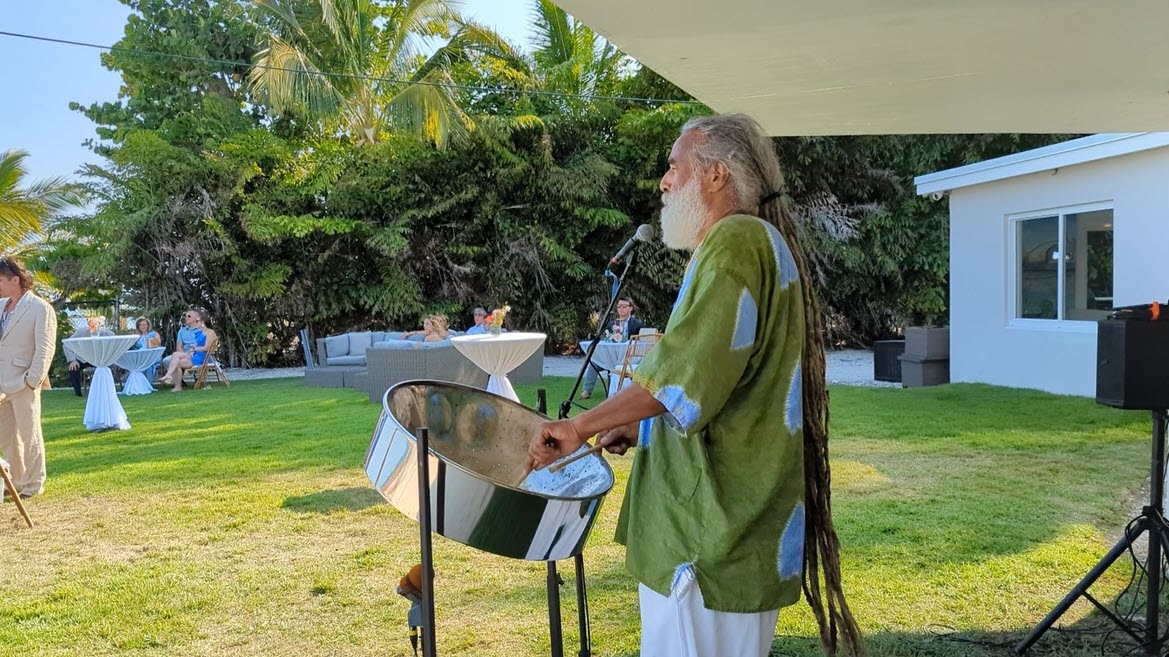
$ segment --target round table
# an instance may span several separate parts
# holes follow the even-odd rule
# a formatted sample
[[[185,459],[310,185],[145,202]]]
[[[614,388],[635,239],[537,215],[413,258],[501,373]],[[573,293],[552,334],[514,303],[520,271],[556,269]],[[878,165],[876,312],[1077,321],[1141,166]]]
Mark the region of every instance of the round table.
[[[521,364],[546,343],[546,335],[541,333],[509,332],[498,335],[483,334],[456,336],[451,338],[452,344],[471,361],[490,375],[486,391],[517,401],[518,397],[506,375]]]
[[[99,336],[63,339],[63,343],[71,349],[82,360],[95,366],[86,405],[84,424],[88,430],[93,431],[116,428],[126,430],[131,428],[124,410],[119,401],[112,373],[109,366],[117,362],[118,358],[137,343],[139,335],[124,335],[120,336]]]
[[[616,374],[620,372],[630,342],[622,342],[602,341],[597,346],[593,354],[591,363],[601,369],[609,372],[608,396],[611,396],[616,393]],[[586,355],[593,341],[587,340],[578,342],[581,348]]]
[[[165,350],[162,346],[148,349],[129,350],[122,354],[116,361],[117,365],[128,371],[127,378],[123,384],[122,395],[144,395],[154,393],[154,388],[149,379],[144,373],[149,368],[160,362]]]

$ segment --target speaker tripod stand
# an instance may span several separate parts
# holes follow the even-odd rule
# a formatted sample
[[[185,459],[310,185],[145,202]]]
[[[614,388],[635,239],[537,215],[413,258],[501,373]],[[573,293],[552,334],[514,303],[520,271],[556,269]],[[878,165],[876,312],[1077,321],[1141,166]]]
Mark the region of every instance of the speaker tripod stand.
[[[1165,443],[1167,416],[1166,410],[1153,410],[1150,500],[1138,517],[1129,523],[1124,536],[1054,608],[1015,649],[1016,654],[1023,654],[1081,597],[1085,598],[1121,629],[1144,647],[1146,656],[1154,657],[1160,655],[1164,642],[1159,633],[1160,595],[1163,575],[1162,558],[1169,550],[1169,525],[1164,516],[1165,470]],[[1132,549],[1133,544],[1146,532],[1148,536],[1148,554],[1145,566],[1147,578],[1145,623],[1141,626],[1119,617],[1089,593],[1088,588],[1121,556]]]

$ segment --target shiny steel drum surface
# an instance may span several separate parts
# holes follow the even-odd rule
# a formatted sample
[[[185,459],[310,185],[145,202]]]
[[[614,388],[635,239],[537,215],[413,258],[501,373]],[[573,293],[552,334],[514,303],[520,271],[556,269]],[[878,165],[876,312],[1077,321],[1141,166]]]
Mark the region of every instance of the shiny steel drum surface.
[[[513,558],[536,560],[560,560],[580,553],[606,493],[612,488],[615,476],[602,457],[585,457],[554,474],[544,470],[524,476],[528,444],[538,425],[549,418],[516,402],[474,388],[446,382],[408,381],[390,388],[383,398],[383,411],[365,459],[365,470],[372,484],[395,508],[417,521],[420,508],[415,430],[426,425],[430,443],[430,489],[433,530],[441,535],[487,552]]]

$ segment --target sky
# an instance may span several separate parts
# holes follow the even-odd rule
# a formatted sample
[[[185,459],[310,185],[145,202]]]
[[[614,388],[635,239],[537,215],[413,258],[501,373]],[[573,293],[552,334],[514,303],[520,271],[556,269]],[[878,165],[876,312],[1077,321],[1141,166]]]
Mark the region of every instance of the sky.
[[[16,148],[30,153],[26,161],[30,181],[55,176],[76,178],[76,171],[86,162],[100,163],[100,159],[81,144],[87,139],[96,137],[93,124],[83,115],[68,108],[73,100],[82,105],[116,100],[121,76],[102,67],[97,49],[35,41],[0,35],[0,99],[0,152]],[[0,31],[34,35],[110,46],[121,38],[129,10],[117,0],[48,0],[28,1],[8,0],[0,14]],[[510,41],[527,48],[531,0],[461,0],[464,14],[493,28]]]

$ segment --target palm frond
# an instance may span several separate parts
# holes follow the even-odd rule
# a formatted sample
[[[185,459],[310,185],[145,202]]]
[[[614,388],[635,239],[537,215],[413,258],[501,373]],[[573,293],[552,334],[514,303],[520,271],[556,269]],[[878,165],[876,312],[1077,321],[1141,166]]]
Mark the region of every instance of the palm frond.
[[[26,186],[21,184],[28,171],[23,163],[29,154],[22,150],[8,150],[0,154],[0,249],[8,251],[27,244],[41,232],[43,224],[59,213],[83,202],[81,188],[59,177],[33,181]]]
[[[249,75],[253,86],[278,113],[289,109],[304,108],[316,115],[325,115],[335,111],[341,106],[341,98],[331,79],[326,77],[306,53],[276,35],[271,35],[268,49],[259,52],[256,62],[258,66],[254,67]]]
[[[572,21],[566,12],[549,0],[537,0],[534,9],[532,39],[535,46],[535,57],[538,63],[551,65],[555,63],[562,63],[571,60],[576,50],[575,36]]]
[[[473,126],[473,121],[458,107],[451,89],[430,84],[411,84],[394,96],[387,105],[394,123],[410,131],[423,136],[442,148],[453,138],[463,137]],[[446,71],[434,70],[422,82],[453,84],[452,80]]]
[[[391,70],[407,71],[423,51],[424,44],[421,37],[443,35],[451,29],[457,16],[456,8],[462,4],[452,0],[404,0],[395,6],[389,17],[385,30],[385,60],[390,63]]]

